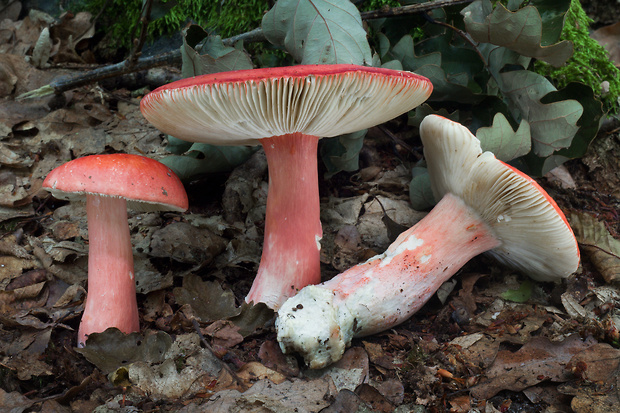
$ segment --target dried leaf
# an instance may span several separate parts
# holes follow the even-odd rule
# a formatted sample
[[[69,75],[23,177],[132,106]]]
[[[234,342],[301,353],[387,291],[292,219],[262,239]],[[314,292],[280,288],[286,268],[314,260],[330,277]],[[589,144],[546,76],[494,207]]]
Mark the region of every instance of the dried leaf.
[[[297,360],[294,356],[284,354],[276,341],[268,340],[261,345],[258,355],[262,363],[267,367],[280,372],[288,376],[298,376],[300,371]]]
[[[369,360],[368,355],[364,349],[359,347],[352,347],[346,351],[339,361],[325,368],[314,370],[306,370],[304,373],[306,377],[313,378],[323,378],[330,377],[338,391],[345,389],[353,391],[361,384],[367,382],[369,377]]]
[[[587,341],[582,341],[578,335],[573,335],[561,342],[550,342],[546,337],[534,337],[520,349],[514,353],[507,350],[499,351],[493,365],[486,371],[486,379],[471,389],[472,396],[481,399],[488,399],[502,390],[520,391],[528,387],[539,383],[545,380],[560,382],[570,380],[571,376],[563,367],[575,355],[586,350],[595,343]]]
[[[603,276],[606,282],[613,283],[620,281],[620,240],[615,239],[606,228],[605,224],[589,214],[583,213],[572,213],[570,219],[571,225],[575,233],[575,235],[581,247],[588,255],[590,259]]]
[[[19,392],[15,391],[9,393],[4,390],[0,387],[0,406],[2,406],[12,413],[20,413],[30,408],[35,402],[21,395]]]
[[[241,314],[241,307],[236,307],[234,294],[229,290],[224,290],[219,283],[210,281],[204,282],[200,277],[190,274],[183,278],[183,286],[174,289],[174,293],[177,303],[181,305],[188,304],[191,306],[195,314],[204,322],[230,318]]]
[[[258,329],[265,327],[265,325],[273,320],[275,316],[275,312],[263,303],[259,303],[254,305],[243,302],[240,308],[241,310],[240,314],[229,319],[240,328],[239,333],[245,337],[253,333]]]
[[[591,33],[591,37],[598,41],[608,52],[610,60],[614,62],[616,66],[620,65],[620,21],[607,26],[601,27]]]
[[[237,372],[237,376],[243,380],[249,385],[259,380],[268,380],[276,384],[280,384],[286,381],[286,377],[280,373],[268,368],[262,364],[258,362],[248,362]]]
[[[81,354],[89,361],[94,364],[106,374],[111,372],[122,366],[126,366],[133,362],[144,361],[151,363],[163,362],[164,356],[171,346],[173,341],[169,335],[161,331],[151,334],[143,335],[139,333],[124,334],[115,328],[109,328],[101,333],[94,333],[89,335],[84,348],[77,348],[76,351]]]
[[[151,238],[151,247],[150,256],[168,258],[184,263],[207,265],[218,255],[225,250],[226,244],[222,238],[214,234],[209,230],[205,228],[197,228],[185,222],[175,222],[154,232]]]
[[[208,402],[201,405],[199,409],[212,413],[249,412],[258,409],[267,412],[281,412],[286,413],[291,412],[306,413],[317,412],[329,405],[329,401],[336,393],[331,380],[325,379],[317,379],[315,380],[300,380],[286,381],[277,385],[268,380],[261,380],[257,382],[248,390],[243,393],[236,390],[225,390],[217,393]]]

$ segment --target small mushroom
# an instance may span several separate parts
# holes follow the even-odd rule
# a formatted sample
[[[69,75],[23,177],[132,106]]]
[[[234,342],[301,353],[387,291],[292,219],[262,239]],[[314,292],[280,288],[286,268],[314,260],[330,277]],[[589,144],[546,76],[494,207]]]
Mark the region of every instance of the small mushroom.
[[[320,137],[331,137],[364,129],[387,121],[414,108],[427,99],[433,89],[429,79],[408,72],[352,65],[302,65],[297,66],[224,72],[184,79],[156,89],[141,101],[141,110],[146,119],[162,131],[184,140],[222,145],[262,145],[266,154],[269,173],[269,185],[266,212],[263,251],[257,276],[245,301],[262,302],[275,309],[304,286],[320,282],[320,240],[322,236],[320,217],[317,164],[317,145]]]
[[[139,155],[113,154],[86,156],[66,163],[52,170],[43,182],[43,188],[51,192],[55,198],[73,201],[86,201],[89,237],[88,284],[86,304],[78,332],[78,346],[83,347],[89,334],[103,331],[114,326],[124,333],[139,332],[139,322],[134,275],[133,258],[127,215],[127,207],[141,211],[157,211],[162,210],[185,211],[189,205],[184,187],[178,178],[169,168],[157,161]]]
[[[422,307],[441,285],[469,260],[480,253],[487,252],[503,263],[519,270],[537,280],[554,281],[568,276],[577,270],[580,256],[576,240],[566,219],[556,204],[538,184],[526,175],[496,159],[491,152],[481,152],[480,143],[463,125],[432,114],[421,122],[420,131],[434,195],[440,201],[425,218],[399,236],[385,252],[351,268],[323,284],[307,287],[285,302],[279,311],[276,325],[280,346],[285,353],[299,352],[311,368],[320,368],[339,359],[352,339],[385,330],[403,322]]]

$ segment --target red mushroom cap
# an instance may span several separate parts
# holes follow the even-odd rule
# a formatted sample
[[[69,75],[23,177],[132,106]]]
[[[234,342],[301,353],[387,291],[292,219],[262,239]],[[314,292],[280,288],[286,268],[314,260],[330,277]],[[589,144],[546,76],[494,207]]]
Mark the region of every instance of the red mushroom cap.
[[[56,168],[49,173],[43,183],[43,188],[48,189],[57,199],[82,200],[88,194],[125,198],[130,208],[141,211],[154,211],[161,210],[184,211],[188,208],[188,197],[181,182],[171,169],[159,162],[152,159],[137,155],[123,154],[112,154],[108,155],[93,155],[75,159]]]

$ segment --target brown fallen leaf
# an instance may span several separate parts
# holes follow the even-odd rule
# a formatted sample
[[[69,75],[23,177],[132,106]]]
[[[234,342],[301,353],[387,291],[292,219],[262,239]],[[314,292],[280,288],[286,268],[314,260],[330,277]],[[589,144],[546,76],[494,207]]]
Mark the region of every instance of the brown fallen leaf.
[[[225,390],[214,394],[208,402],[199,406],[200,411],[215,413],[244,412],[289,412],[306,413],[317,412],[328,406],[330,401],[337,393],[332,382],[328,377],[323,379],[306,380],[294,379],[277,385],[268,380],[261,380],[257,382],[249,389],[242,393],[237,390]]]
[[[479,399],[488,399],[502,390],[520,391],[526,388],[547,380],[558,382],[563,382],[571,379],[572,375],[563,368],[576,353],[585,351],[595,344],[592,340],[582,341],[578,335],[573,335],[561,342],[552,342],[544,337],[534,337],[517,351],[513,352],[506,350],[499,351],[493,364],[486,372],[486,379],[471,389],[471,395]]]
[[[240,328],[232,323],[231,321],[225,320],[218,320],[203,329],[203,334],[209,335],[213,338],[212,345],[222,347],[229,348],[234,346],[243,342],[243,336],[239,332]]]
[[[615,239],[606,228],[604,223],[599,221],[594,217],[585,213],[572,213],[570,219],[571,225],[575,233],[575,235],[581,247],[588,255],[590,259],[603,276],[606,282],[611,283],[620,281],[620,240]]]
[[[241,379],[245,381],[248,387],[257,381],[262,380],[268,380],[276,384],[280,384],[286,381],[286,377],[283,375],[269,368],[258,362],[248,362],[237,372],[237,376]]]
[[[369,360],[368,355],[364,349],[360,347],[352,347],[346,351],[341,359],[337,362],[325,368],[316,370],[307,370],[303,372],[306,377],[313,378],[329,377],[333,382],[337,390],[347,389],[353,391],[361,384],[368,382],[369,376]]]
[[[7,409],[11,412],[20,412],[25,411],[34,404],[34,402],[23,396],[18,392],[16,391],[9,393],[0,388],[0,405]]]
[[[618,366],[620,359],[620,351],[606,344],[599,343],[589,351],[576,355],[566,367],[575,374],[575,380],[558,386],[558,391],[563,394],[574,396],[570,404],[572,411],[579,413],[604,413],[615,412],[620,404],[620,370]]]
[[[600,28],[591,33],[591,37],[598,41],[609,53],[609,59],[614,62],[615,62],[616,66],[620,65],[620,22],[616,22],[616,23],[606,26]]]
[[[368,384],[362,383],[354,392],[365,402],[372,408],[374,412],[389,413],[393,411],[395,406],[388,400],[374,387]]]
[[[269,368],[273,369],[285,375],[290,377],[299,375],[300,371],[298,363],[295,357],[290,355],[285,355],[276,341],[270,340],[266,340],[260,347],[258,355],[262,363]]]

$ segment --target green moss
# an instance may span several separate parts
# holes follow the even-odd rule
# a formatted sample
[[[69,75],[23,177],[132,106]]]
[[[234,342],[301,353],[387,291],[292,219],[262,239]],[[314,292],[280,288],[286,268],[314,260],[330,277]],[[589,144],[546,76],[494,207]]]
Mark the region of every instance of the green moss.
[[[385,6],[394,7],[400,7],[401,5],[399,1],[395,0],[368,0],[370,1],[365,1],[363,5],[360,10],[364,11],[377,10],[381,9]]]
[[[149,41],[162,35],[175,33],[181,29],[189,22],[193,22],[220,35],[224,38],[251,30],[259,26],[264,12],[268,10],[270,6],[269,0],[228,0],[224,2],[217,0],[178,0],[176,5],[169,10],[163,17],[153,20],[149,26]],[[139,24],[142,0],[112,0],[103,11],[99,19],[98,27],[119,42],[116,46],[127,48],[131,45],[132,36],[136,37],[139,33]],[[91,0],[84,3],[83,9],[90,11],[93,15],[97,15],[106,4],[106,0]],[[159,0],[159,3],[166,3],[166,0]],[[80,8],[74,8],[76,12]]]
[[[548,76],[555,86],[559,89],[571,82],[581,82],[591,87],[594,91],[596,96],[603,102],[605,110],[612,114],[618,114],[620,107],[619,101],[620,93],[620,71],[609,59],[606,50],[596,41],[589,36],[589,26],[592,21],[585,13],[578,0],[572,0],[560,39],[572,41],[574,48],[574,53],[564,66],[557,68],[541,61],[535,61],[535,71],[540,74]],[[604,92],[602,86],[603,81],[609,82],[609,90]]]

